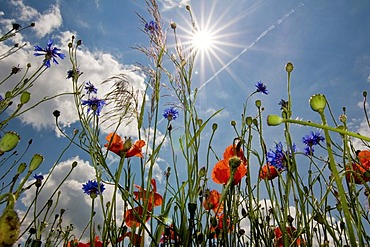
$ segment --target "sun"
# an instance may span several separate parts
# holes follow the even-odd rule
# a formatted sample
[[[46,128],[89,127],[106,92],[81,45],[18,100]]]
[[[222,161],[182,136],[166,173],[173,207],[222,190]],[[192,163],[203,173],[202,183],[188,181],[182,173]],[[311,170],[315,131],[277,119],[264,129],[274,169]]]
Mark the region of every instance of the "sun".
[[[201,30],[194,32],[194,34],[192,35],[191,44],[193,49],[203,52],[211,49],[214,48],[215,44],[215,36],[210,31],[206,30]]]

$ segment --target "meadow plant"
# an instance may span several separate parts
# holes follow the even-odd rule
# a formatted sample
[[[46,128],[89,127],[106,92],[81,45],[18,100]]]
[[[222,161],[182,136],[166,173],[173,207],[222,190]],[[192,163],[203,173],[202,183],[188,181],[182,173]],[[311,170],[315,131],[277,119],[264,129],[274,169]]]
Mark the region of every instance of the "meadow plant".
[[[269,91],[262,81],[255,82],[255,91],[245,97],[240,120],[229,121],[235,136],[225,137],[224,153],[216,153],[211,146],[220,126],[213,120],[223,109],[201,118],[197,108],[198,89],[193,84],[194,66],[198,53],[197,49],[181,41],[176,22],[167,23],[163,21],[156,0],[146,0],[148,14],[138,14],[143,34],[147,36],[148,45],[138,45],[135,49],[148,58],[149,66],[140,65],[138,70],[145,75],[147,86],[144,92],[135,91],[126,74],[114,75],[103,82],[80,81],[84,65],[79,63],[78,51],[84,43],[73,36],[68,44],[68,54],[64,54],[48,40],[45,48],[35,44],[35,56],[43,56],[38,68],[33,72],[29,63],[25,68],[14,66],[1,82],[0,86],[8,82],[14,74],[23,73],[21,80],[10,91],[0,92],[1,132],[0,146],[1,166],[10,168],[1,178],[3,185],[0,191],[1,214],[0,219],[0,246],[69,246],[162,246],[370,246],[369,210],[363,202],[369,203],[370,188],[367,183],[370,179],[370,149],[356,150],[352,143],[359,138],[368,149],[370,138],[350,131],[347,125],[345,108],[337,123],[324,94],[312,95],[307,106],[317,113],[317,122],[293,119],[293,103],[291,95],[293,64],[289,61],[282,72],[287,74],[287,96],[276,105],[281,105],[279,114],[265,116],[262,100],[254,101],[254,111],[248,106],[257,92],[268,98]],[[23,154],[12,163],[21,134],[12,129],[12,120],[46,101],[67,94],[73,98],[80,125],[69,135],[58,123],[63,114],[58,109],[53,112],[57,129],[68,142],[46,177],[36,172],[45,160],[41,154],[34,154],[28,164],[22,161]],[[64,199],[59,190],[79,163],[72,162],[70,169],[45,204],[38,203],[38,197],[66,150],[73,150],[89,155],[95,176],[81,185],[81,196],[87,196],[91,201],[90,216],[80,236],[74,234],[75,226],[63,224],[64,209],[56,210],[59,201]],[[69,60],[71,69],[65,74],[74,91],[46,97],[32,106],[27,106],[31,96],[29,89],[37,85],[36,81],[47,69],[58,69],[58,64]],[[35,187],[35,197],[21,218],[16,208],[16,202],[30,187]],[[159,187],[154,174],[155,167],[165,152],[168,158],[164,185]],[[265,144],[264,128],[272,128],[283,124],[283,140]],[[14,23],[11,30],[0,38],[0,43],[5,41],[24,29]],[[307,135],[293,138],[291,129],[294,124],[307,128]],[[135,138],[123,135],[121,129],[132,123],[136,128]],[[186,6],[193,32],[197,30],[190,6]],[[104,125],[109,120],[114,123],[112,133],[104,134]],[[99,87],[111,85],[110,93],[99,97]],[[21,45],[0,56],[0,61],[18,51]],[[101,209],[104,222],[96,222],[97,207]],[[113,167],[107,160],[112,154],[117,162]],[[161,121],[167,122],[163,134],[159,125]],[[326,156],[316,156],[317,149],[326,152]],[[306,164],[308,172],[302,173],[301,163]],[[251,164],[258,164],[259,170],[253,172]],[[334,142],[336,133],[340,137],[341,143]],[[32,218],[31,223],[25,220],[27,216]],[[301,153],[297,146],[305,146]],[[17,107],[10,107],[14,102],[18,102]],[[301,139],[301,144],[292,141]]]

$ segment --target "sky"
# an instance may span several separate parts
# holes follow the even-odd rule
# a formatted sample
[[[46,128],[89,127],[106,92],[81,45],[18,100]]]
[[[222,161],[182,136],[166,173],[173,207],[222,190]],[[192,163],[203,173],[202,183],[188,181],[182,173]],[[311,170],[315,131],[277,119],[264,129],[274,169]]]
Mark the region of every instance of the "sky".
[[[260,99],[264,108],[263,116],[280,113],[279,101],[287,98],[285,64],[290,60],[294,65],[292,76],[292,92],[293,118],[306,120],[319,121],[319,116],[310,109],[308,102],[311,95],[319,93],[325,94],[337,121],[345,106],[350,130],[366,135],[370,134],[362,109],[363,99],[362,93],[370,88],[370,33],[367,26],[370,21],[370,1],[321,1],[227,0],[158,0],[165,28],[168,32],[168,42],[173,45],[174,39],[169,26],[171,22],[176,22],[180,38],[186,40],[191,30],[186,5],[190,5],[195,19],[200,29],[206,29],[213,33],[213,48],[200,54],[195,65],[193,86],[199,88],[197,107],[198,113],[205,119],[220,108],[224,110],[213,119],[219,126],[212,148],[221,156],[225,147],[229,145],[235,136],[229,121],[234,120],[240,123],[240,116],[247,96],[255,91],[255,82],[262,81],[270,91],[268,95],[254,94],[248,103],[248,114],[256,116],[254,101]],[[67,45],[72,35],[82,40],[83,45],[79,51],[80,68],[83,73],[80,81],[92,81],[99,89],[98,95],[102,96],[111,89],[107,86],[99,87],[100,83],[111,76],[124,73],[135,89],[141,92],[146,88],[146,77],[136,68],[141,64],[145,66],[149,64],[147,58],[136,49],[137,45],[149,45],[148,37],[141,31],[143,27],[137,13],[150,21],[144,1],[131,0],[91,1],[52,0],[48,1],[24,0],[0,0],[0,30],[4,34],[15,21],[25,27],[33,21],[37,27],[25,31],[8,41],[0,44],[1,55],[15,43],[27,44],[22,50],[0,62],[0,74],[7,75],[13,65],[24,68],[29,61],[34,69],[41,66],[42,59],[33,56],[33,48],[36,44],[44,48],[51,37],[64,54],[68,54]],[[58,163],[40,199],[46,201],[58,182],[69,170],[73,161],[77,160],[80,164],[61,188],[63,199],[57,207],[68,210],[64,221],[73,223],[79,229],[84,229],[90,201],[89,197],[82,194],[81,184],[94,177],[94,171],[89,165],[89,156],[72,147],[60,158],[61,152],[68,143],[56,129],[52,112],[57,109],[61,112],[60,124],[70,134],[78,125],[72,97],[62,96],[38,106],[12,122],[7,128],[20,132],[22,140],[19,149],[23,151],[28,140],[32,139],[33,143],[24,158],[29,160],[33,153],[42,153],[46,159],[39,172],[46,176],[54,163]],[[59,60],[60,64],[47,70],[31,90],[31,105],[46,96],[71,91],[71,82],[65,78],[71,66],[68,59]],[[264,137],[268,148],[274,148],[275,143],[283,140],[282,127],[270,127],[264,126]],[[164,172],[169,164],[164,153],[156,163],[154,175],[159,185],[164,182]],[[295,126],[292,131],[298,150],[303,151],[302,137],[310,132],[310,128]],[[117,133],[137,138],[135,122],[119,129]],[[30,190],[18,203],[19,210],[30,204],[35,192]],[[182,121],[181,116],[173,124],[175,128],[174,136],[180,135]],[[161,109],[173,103],[173,99],[169,96],[161,98]],[[0,86],[1,96],[12,87],[9,83]],[[157,128],[163,136],[167,124],[163,120]],[[113,131],[108,122],[102,129],[103,134]],[[109,159],[113,167],[117,158],[112,155]],[[250,164],[250,169],[258,172],[258,165]],[[205,135],[205,140],[209,137],[210,129]],[[355,142],[356,147],[360,148],[360,142]],[[8,169],[1,166],[0,171]]]

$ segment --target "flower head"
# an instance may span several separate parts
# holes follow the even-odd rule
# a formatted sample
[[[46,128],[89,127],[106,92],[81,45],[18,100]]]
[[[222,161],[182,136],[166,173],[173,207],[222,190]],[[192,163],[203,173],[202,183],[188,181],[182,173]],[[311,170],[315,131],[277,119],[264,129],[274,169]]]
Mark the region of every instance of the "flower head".
[[[33,54],[36,56],[40,56],[44,55],[45,56],[44,60],[44,64],[48,69],[51,65],[51,62],[50,64],[51,58],[55,64],[59,64],[57,60],[56,59],[58,56],[61,60],[62,59],[66,58],[64,54],[60,52],[62,50],[56,47],[52,47],[53,41],[54,40],[50,39],[49,40],[45,49],[38,46],[39,45],[34,46],[36,53]]]
[[[216,190],[207,190],[205,193],[205,199],[203,202],[203,206],[205,210],[212,210],[217,214],[223,211],[223,205],[221,202],[221,197],[222,199],[221,193],[220,193]]]
[[[369,150],[366,150],[362,151],[358,151],[356,152],[358,161],[360,162],[356,163],[352,163],[346,166],[346,178],[348,182],[351,182],[352,176],[353,178],[355,183],[358,184],[362,184],[366,183],[370,181],[370,152]]]
[[[255,84],[255,85],[257,89],[256,88],[256,92],[261,92],[262,94],[266,94],[266,95],[268,94],[268,90],[266,89],[266,85],[265,85],[260,81]]]
[[[102,183],[98,184],[98,182],[94,180],[95,181],[88,180],[88,182],[84,184],[83,184],[82,188],[84,192],[85,193],[89,195],[93,198],[94,198],[105,190],[104,184]]]
[[[288,236],[289,238],[289,243],[293,243],[294,239],[296,244],[296,245],[293,246],[300,246],[301,244],[301,240],[298,236],[294,236],[296,235],[296,228],[292,226],[293,227],[286,227],[287,238]],[[276,245],[273,246],[282,247],[284,246],[283,239],[283,233],[279,226],[278,227],[274,229],[274,233],[275,237]]]
[[[156,22],[152,20],[152,21],[149,22],[145,24],[145,31],[150,32],[152,34],[153,34],[157,31],[159,27],[157,23]]]
[[[172,108],[168,108],[164,110],[164,112],[163,117],[170,121],[173,120],[175,120],[179,115],[178,110],[176,108],[170,107]]]
[[[147,222],[150,218],[150,214],[152,211],[154,207],[162,205],[163,201],[163,199],[161,195],[156,192],[156,183],[155,179],[151,179],[151,184],[152,190],[148,192],[144,189],[137,185],[134,186],[139,190],[132,193],[135,195],[135,200],[142,200],[142,201],[146,200],[147,205],[146,210],[147,208],[147,212],[145,212],[144,211],[144,207],[140,205],[134,208],[128,209],[125,214],[125,222],[127,226],[132,228],[140,226],[141,221],[142,222]],[[145,213],[145,219],[143,219],[144,215],[144,213]],[[149,193],[149,194],[147,198],[147,193]]]
[[[130,139],[129,139],[124,142],[120,136],[114,133],[110,133],[110,134],[106,136],[106,141],[107,139],[108,143],[104,145],[109,150],[122,157],[129,158],[135,156],[142,158],[143,158],[142,149],[145,145],[145,141],[141,140],[136,141],[132,146],[131,143]],[[127,146],[128,141],[130,144],[128,148]]]
[[[78,68],[75,70],[71,69],[67,71],[67,75],[66,79],[70,79],[77,75],[77,76],[80,75],[80,71]]]
[[[42,174],[37,175],[36,173],[33,177],[37,180],[41,180],[41,182],[44,178]]]
[[[259,176],[262,179],[266,179],[271,180],[277,177],[279,173],[275,166],[273,166],[268,163],[263,166],[262,167],[260,171]]]
[[[320,142],[325,140],[325,138],[318,132],[314,133],[312,130],[310,134],[303,137],[302,140],[303,142],[306,146],[304,150],[306,155],[312,155],[314,151],[313,145],[318,145]]]
[[[85,82],[85,88],[83,88],[87,91],[85,92],[90,95],[91,93],[96,94],[97,92],[97,88],[89,81],[87,82]]]
[[[97,247],[102,247],[103,245],[103,243],[99,240],[99,236],[96,236],[94,240],[94,246]],[[86,243],[79,242],[78,245],[75,246],[80,247],[90,247],[91,245],[91,243],[90,242]],[[67,243],[70,244],[70,243],[71,242]]]
[[[267,152],[267,156],[266,160],[268,164],[269,165],[274,166],[279,172],[284,170],[287,162],[291,155],[291,152],[289,151],[285,151],[283,150],[283,146],[281,142],[280,142],[276,144],[275,150],[271,150]],[[295,144],[293,144],[293,152],[295,152],[296,151]]]
[[[224,153],[223,156],[223,160],[218,161],[214,167],[213,166],[212,174],[212,178],[214,182],[221,184],[227,184],[227,183],[230,178],[231,174],[231,170],[229,162],[232,158],[239,158],[240,160],[240,164],[239,166],[235,168],[235,171],[233,180],[233,184],[236,185],[240,183],[242,178],[244,177],[247,172],[247,167],[246,169],[247,162],[242,149],[241,148],[238,142],[238,145],[231,145],[226,148]]]
[[[94,114],[94,115],[99,116],[101,111],[102,107],[106,104],[104,100],[99,99],[95,97],[93,97],[87,100],[82,100],[82,105],[88,105],[89,107],[87,113],[91,112],[89,111],[92,110]]]

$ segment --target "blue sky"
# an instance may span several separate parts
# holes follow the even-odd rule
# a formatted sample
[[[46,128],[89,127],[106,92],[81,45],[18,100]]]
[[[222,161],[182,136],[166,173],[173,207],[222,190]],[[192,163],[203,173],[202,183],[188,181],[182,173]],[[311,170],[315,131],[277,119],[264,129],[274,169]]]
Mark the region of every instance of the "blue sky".
[[[229,122],[234,119],[239,123],[245,98],[255,90],[254,84],[260,80],[268,86],[269,95],[255,94],[249,102],[248,114],[255,116],[254,100],[261,99],[265,109],[264,116],[280,113],[279,101],[286,98],[286,73],[283,66],[291,60],[295,67],[292,76],[293,117],[306,120],[319,121],[318,116],[309,108],[308,100],[311,95],[318,93],[325,94],[337,120],[342,111],[342,107],[347,107],[347,116],[351,130],[369,135],[361,108],[362,92],[369,89],[370,81],[370,34],[368,24],[370,20],[370,1],[289,1],[203,0],[159,1],[164,25],[168,30],[168,43],[174,44],[169,24],[176,21],[179,35],[187,35],[191,29],[188,14],[184,6],[189,3],[200,28],[207,27],[214,32],[218,44],[204,60],[200,57],[195,67],[194,86],[199,88],[198,111],[204,119],[220,108],[225,108],[214,120],[221,126],[216,134],[213,149],[221,156],[224,149],[235,137]],[[58,46],[67,54],[67,44],[72,34],[83,40],[83,46],[80,52],[81,69],[84,73],[80,80],[89,80],[97,85],[105,79],[119,73],[128,73],[131,83],[139,90],[145,89],[145,80],[140,73],[134,73],[130,70],[138,64],[148,65],[148,59],[132,47],[148,44],[147,36],[141,32],[142,27],[136,12],[149,20],[144,1],[131,0],[93,1],[72,1],[0,0],[0,30],[4,33],[12,22],[17,22],[24,26],[31,22],[36,22],[36,27],[14,37],[12,41],[0,45],[0,51],[4,51],[15,42],[28,42],[27,46],[15,56],[1,61],[0,66],[1,74],[6,74],[12,66],[29,62],[37,68],[42,60],[33,57],[33,45],[44,46],[49,38],[53,38]],[[19,130],[24,143],[32,137],[34,141],[28,157],[35,153],[43,153],[46,162],[39,172],[46,174],[59,155],[66,141],[56,133],[52,113],[56,109],[61,111],[61,124],[68,132],[77,126],[71,98],[63,97],[40,106],[26,114],[19,120],[12,122],[8,129]],[[32,103],[41,97],[70,90],[69,81],[65,79],[67,71],[70,67],[69,62],[66,58],[59,66],[49,69],[32,92]],[[81,160],[83,169],[66,184],[65,191],[80,193],[80,184],[93,176],[87,165],[88,157],[72,148],[61,158],[60,176],[68,167],[73,159]],[[266,127],[264,131],[267,148],[273,148],[275,143],[283,139],[282,127]],[[294,126],[292,131],[299,150],[304,150],[300,139],[313,129]],[[160,181],[168,164],[161,159],[156,168],[156,178]],[[135,137],[134,124],[119,130],[121,134]],[[73,200],[66,200],[62,206],[75,209]],[[163,97],[161,108],[174,100],[169,97]],[[173,125],[181,132],[181,117]],[[22,201],[26,206],[32,197],[30,193]],[[76,209],[68,220],[72,220],[74,215],[81,215]],[[258,165],[251,164],[251,168],[258,172]],[[0,93],[4,93],[9,88],[2,86]],[[109,89],[100,88],[101,96]],[[165,125],[164,121],[158,130],[164,131]],[[84,198],[84,205],[89,203],[89,198]],[[55,175],[55,180],[61,179]]]

